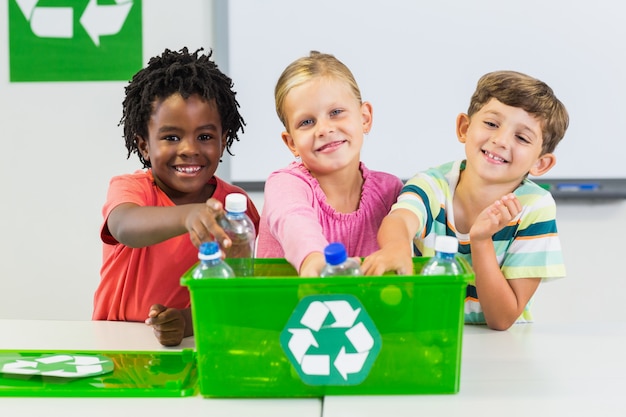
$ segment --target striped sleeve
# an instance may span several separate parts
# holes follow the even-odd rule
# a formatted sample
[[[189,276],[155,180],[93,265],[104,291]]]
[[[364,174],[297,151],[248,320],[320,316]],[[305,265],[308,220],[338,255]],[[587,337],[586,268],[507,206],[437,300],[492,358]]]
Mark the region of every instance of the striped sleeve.
[[[458,171],[458,167],[452,162],[417,174],[406,182],[397,201],[392,207],[392,211],[401,208],[413,212],[417,217],[421,226],[414,238],[416,253],[425,256],[433,256],[434,240],[437,235],[447,235],[446,231],[449,227],[446,211],[446,207],[451,198],[451,191],[448,178],[446,177],[449,173]]]

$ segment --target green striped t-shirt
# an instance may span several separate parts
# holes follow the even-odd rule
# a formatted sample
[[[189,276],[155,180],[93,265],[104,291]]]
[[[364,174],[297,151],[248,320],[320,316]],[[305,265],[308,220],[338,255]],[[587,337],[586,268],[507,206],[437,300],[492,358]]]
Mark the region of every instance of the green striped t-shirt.
[[[497,259],[505,279],[537,277],[547,280],[566,276],[556,221],[556,206],[552,195],[547,191],[528,179],[524,179],[514,193],[522,205],[522,211],[505,227],[493,236]],[[392,210],[402,208],[412,211],[419,219],[422,226],[414,238],[414,251],[416,256],[434,256],[435,236],[442,235],[456,236],[459,241],[459,255],[471,264],[471,248],[468,234],[458,232],[455,226],[453,204],[453,197],[461,172],[465,167],[465,161],[455,161],[419,173],[405,183],[397,202],[392,206]],[[485,323],[484,316],[477,297],[474,285],[469,283],[465,305],[465,323]],[[518,322],[532,321],[529,302]]]

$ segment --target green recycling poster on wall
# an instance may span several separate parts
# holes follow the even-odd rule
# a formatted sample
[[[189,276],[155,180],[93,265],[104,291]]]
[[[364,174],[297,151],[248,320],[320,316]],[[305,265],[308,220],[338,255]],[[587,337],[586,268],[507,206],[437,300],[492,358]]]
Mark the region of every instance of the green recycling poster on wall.
[[[128,80],[143,66],[142,45],[142,9],[140,0],[8,0],[10,82],[50,81],[83,81]]]

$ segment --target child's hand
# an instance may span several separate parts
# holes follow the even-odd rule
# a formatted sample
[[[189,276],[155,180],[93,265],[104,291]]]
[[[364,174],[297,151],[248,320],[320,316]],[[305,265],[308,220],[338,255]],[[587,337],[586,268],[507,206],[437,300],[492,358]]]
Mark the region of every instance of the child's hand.
[[[508,194],[496,201],[481,212],[472,226],[470,230],[470,241],[485,240],[491,240],[492,236],[503,228],[521,212],[522,207],[519,201],[514,194]]]
[[[211,198],[203,205],[198,205],[192,210],[188,214],[185,220],[185,225],[189,233],[192,242],[197,248],[203,242],[215,239],[222,248],[226,248],[230,247],[232,243],[224,231],[217,222],[217,218],[225,215],[222,204],[217,200]]]
[[[310,277],[314,277],[319,276],[326,263],[324,254],[321,252],[312,252],[304,259],[300,267],[299,272],[299,276]]]
[[[304,277],[319,277],[326,264],[325,255],[321,252],[313,252],[304,259],[299,272],[299,276]],[[361,264],[361,257],[349,257],[348,259],[352,260],[357,263]]]
[[[149,317],[144,322],[153,328],[153,331],[158,341],[164,346],[176,346],[180,344],[185,334],[185,320],[181,311],[174,308],[168,308],[160,304],[156,304],[151,306],[149,313]]]
[[[411,249],[409,245],[403,244],[401,248],[394,245],[390,245],[373,253],[365,258],[361,266],[364,275],[382,275],[386,272],[390,271],[394,271],[399,275],[408,275],[413,273],[413,265]]]

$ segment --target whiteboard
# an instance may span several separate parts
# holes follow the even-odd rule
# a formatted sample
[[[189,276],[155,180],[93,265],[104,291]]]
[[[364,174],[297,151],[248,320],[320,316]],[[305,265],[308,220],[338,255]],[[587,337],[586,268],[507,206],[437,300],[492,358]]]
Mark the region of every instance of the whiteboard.
[[[458,113],[465,112],[479,76],[494,70],[509,69],[526,73],[549,83],[570,114],[570,127],[556,151],[557,164],[544,178],[626,178],[624,123],[626,119],[626,72],[624,55],[626,35],[626,3],[616,0],[581,1],[577,0],[447,0],[427,1],[391,0],[318,0],[311,2],[288,0],[231,0],[228,4],[228,71],[234,82],[242,114],[247,123],[240,143],[234,146],[235,157],[231,161],[231,180],[235,182],[264,181],[271,172],[289,163],[293,158],[280,138],[283,128],[275,112],[273,90],[280,73],[289,63],[313,50],[334,54],[351,69],[361,89],[363,99],[371,102],[374,110],[374,125],[364,144],[361,159],[372,169],[387,171],[405,179],[422,170],[464,156],[464,149],[455,136],[455,119]]]

